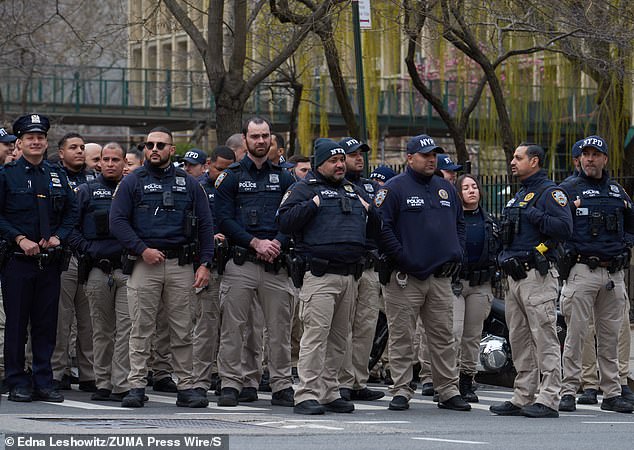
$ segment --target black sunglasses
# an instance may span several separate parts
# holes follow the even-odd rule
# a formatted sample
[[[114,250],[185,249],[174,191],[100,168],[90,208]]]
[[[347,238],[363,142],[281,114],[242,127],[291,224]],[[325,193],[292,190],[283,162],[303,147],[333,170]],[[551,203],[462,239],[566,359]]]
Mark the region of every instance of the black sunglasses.
[[[144,145],[148,150],[153,150],[154,146],[156,145],[157,150],[163,150],[166,146],[170,146],[173,144],[161,142],[145,142]]]

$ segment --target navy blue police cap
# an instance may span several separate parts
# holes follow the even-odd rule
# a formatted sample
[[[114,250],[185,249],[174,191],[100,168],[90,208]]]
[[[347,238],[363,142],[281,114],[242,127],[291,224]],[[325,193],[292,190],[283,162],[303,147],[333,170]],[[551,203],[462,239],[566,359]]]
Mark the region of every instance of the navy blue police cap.
[[[207,155],[202,149],[192,148],[185,153],[183,160],[191,164],[205,164],[207,159]]]
[[[608,153],[608,147],[606,141],[601,137],[597,135],[593,135],[587,137],[582,140],[581,147],[581,151],[584,148],[589,147],[593,148],[607,155]]]
[[[38,114],[27,114],[18,118],[13,124],[13,133],[20,139],[25,133],[42,133],[47,134],[50,128],[50,123],[48,117]]]
[[[572,147],[571,151],[573,159],[574,158],[578,158],[581,156],[582,150],[583,139],[577,141]]]
[[[375,168],[371,174],[370,172],[369,178],[379,180],[385,182],[396,175],[396,172],[389,167],[384,165]]]
[[[359,150],[362,152],[367,152],[371,149],[367,144],[354,138],[350,137],[346,137],[339,141],[339,145],[344,148],[346,154],[349,154]]]
[[[4,128],[0,128],[0,142],[5,143],[11,143],[16,141],[17,137],[13,134],[9,134]]]
[[[436,145],[434,140],[428,135],[423,134],[411,138],[407,145],[407,153],[409,154],[422,153],[426,154],[432,152],[441,153],[444,151],[441,147]]]
[[[462,170],[463,166],[458,164],[454,163],[448,154],[440,153],[437,156],[437,169],[441,170],[454,171],[458,171]]]

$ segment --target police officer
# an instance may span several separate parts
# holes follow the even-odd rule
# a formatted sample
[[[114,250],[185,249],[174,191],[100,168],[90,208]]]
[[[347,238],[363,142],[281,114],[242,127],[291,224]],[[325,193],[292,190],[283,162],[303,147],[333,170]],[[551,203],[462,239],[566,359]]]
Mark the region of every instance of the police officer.
[[[340,385],[341,395],[344,400],[358,400],[371,401],[380,399],[385,395],[382,391],[372,390],[367,387],[369,375],[368,361],[372,347],[379,311],[379,300],[381,289],[377,273],[374,269],[374,264],[378,259],[377,245],[374,237],[368,237],[366,244],[365,267],[358,285],[358,293],[352,304],[351,311],[351,327],[344,361],[338,377]],[[361,176],[364,169],[364,154],[370,150],[368,145],[351,137],[346,137],[339,141],[339,145],[346,151],[345,163],[346,167],[345,177],[362,192],[364,199],[367,203],[372,203],[379,188],[378,184]]]
[[[13,125],[13,130],[18,138],[16,144],[22,156],[19,160],[8,163],[0,173],[0,232],[6,244],[3,251],[2,285],[3,301],[7,319],[5,331],[5,370],[7,383],[10,388],[9,400],[21,402],[36,400],[61,402],[65,399],[53,386],[51,358],[54,349],[60,287],[60,275],[64,258],[61,246],[71,232],[77,218],[76,201],[65,175],[43,159],[48,146],[47,139],[49,121],[44,115],[30,114],[18,118]],[[33,359],[31,376],[25,372],[25,340],[29,324]]]
[[[388,409],[401,410],[409,409],[409,401],[414,393],[410,385],[412,370],[413,342],[417,318],[419,314],[425,327],[430,352],[433,383],[439,394],[439,408],[467,411],[472,407],[461,398],[458,388],[458,376],[456,368],[456,351],[452,334],[454,298],[451,289],[451,278],[459,269],[464,252],[465,226],[461,203],[454,188],[448,181],[434,175],[436,167],[436,154],[443,151],[428,135],[418,135],[407,143],[407,167],[405,172],[389,180],[377,194],[375,202],[381,213],[383,223],[379,247],[394,261],[395,271],[385,289],[386,313],[390,332],[388,341],[391,372],[395,384],[389,391],[394,395]]]
[[[300,414],[322,414],[326,411],[348,413],[354,411],[354,405],[340,396],[337,375],[344,361],[344,355],[349,342],[350,316],[352,304],[357,296],[357,281],[363,272],[363,259],[366,252],[366,226],[376,227],[376,214],[364,197],[363,191],[344,178],[346,169],[345,160],[347,156],[343,147],[330,139],[317,139],[315,143],[314,165],[315,171],[297,184],[285,196],[279,211],[280,229],[293,235],[299,259],[291,269],[294,282],[303,281],[300,292],[300,317],[305,328],[301,340],[298,367],[300,382],[296,395],[294,412]],[[305,263],[308,269],[302,278]]]
[[[127,378],[130,369],[128,345],[131,325],[126,288],[128,276],[122,273],[121,260],[123,247],[111,233],[109,227],[109,215],[113,194],[122,177],[125,164],[125,152],[119,143],[112,142],[105,145],[99,155],[102,170],[96,179],[77,187],[76,192],[79,211],[79,221],[69,240],[74,249],[80,254],[78,265],[78,282],[85,285],[84,290],[89,303],[93,334],[94,364],[97,391],[90,398],[97,401],[121,400],[127,395],[130,388]]]
[[[515,150],[511,165],[511,171],[522,183],[521,189],[507,204],[503,211],[502,232],[503,249],[498,258],[499,265],[507,276],[508,286],[505,299],[507,321],[514,362],[517,373],[514,383],[514,393],[511,400],[490,407],[490,411],[499,415],[523,415],[529,417],[558,417],[559,391],[561,384],[561,370],[560,349],[556,329],[556,304],[558,285],[558,272],[553,266],[556,245],[572,235],[572,219],[566,194],[547,178],[546,172],[542,168],[544,160],[544,150],[536,144],[523,143]]]
[[[218,367],[222,385],[221,395],[218,400],[219,406],[237,406],[244,383],[241,360],[246,330],[254,330],[254,324],[248,320],[256,302],[261,306],[269,336],[270,350],[268,364],[273,405],[293,407],[290,353],[290,337],[292,310],[292,290],[286,273],[281,270],[282,253],[287,243],[287,236],[279,232],[274,217],[283,195],[293,181],[291,175],[285,170],[272,164],[267,157],[271,139],[271,130],[269,122],[259,117],[253,117],[244,122],[243,135],[247,148],[247,155],[220,175],[215,184],[217,190],[215,196],[218,227],[230,242],[233,259],[227,263],[220,288],[221,328]],[[249,394],[252,399],[256,388],[248,386]]]
[[[200,290],[196,295],[195,314],[195,326],[193,332],[194,358],[194,388],[205,395],[209,389],[215,389],[218,380],[216,360],[217,354],[220,322],[219,299],[220,277],[217,270],[211,272],[208,286]],[[215,200],[215,194],[216,190],[214,184],[219,175],[235,161],[235,154],[231,149],[225,146],[218,146],[211,153],[209,166],[207,172],[200,181],[207,195],[210,209],[214,218]],[[198,154],[196,159],[185,156],[185,162],[192,166],[196,160],[202,165],[202,155]],[[222,233],[216,233],[213,238],[218,245],[226,239]],[[215,266],[218,267],[218,252],[215,252]],[[214,226],[214,232],[218,228]]]
[[[12,155],[15,146],[16,136],[7,132],[4,128],[0,128],[0,166],[4,164],[13,160]]]
[[[500,249],[499,238],[499,230],[496,222],[480,203],[481,193],[480,183],[474,175],[464,174],[457,177],[456,188],[463,205],[466,228],[466,250],[462,268],[454,285],[454,293],[456,297],[454,308],[454,335],[456,343],[460,376],[459,381],[460,393],[464,400],[471,403],[480,401],[473,386],[482,335],[483,323],[489,314],[493,297],[491,286],[491,282],[496,270],[496,259]]]
[[[618,339],[626,304],[628,300],[624,280],[624,268],[629,266],[630,254],[624,239],[624,233],[634,233],[634,215],[631,200],[622,187],[610,178],[605,170],[608,162],[608,147],[606,141],[599,136],[590,136],[582,140],[580,158],[581,170],[578,176],[561,184],[571,200],[570,205],[573,219],[574,231],[572,238],[565,243],[569,264],[573,264],[561,293],[561,308],[565,313],[568,327],[563,355],[563,381],[559,411],[575,411],[575,395],[579,387],[581,375],[582,351],[588,331],[588,324],[594,320],[598,350],[599,385],[604,394],[601,409],[626,413],[632,413],[634,406],[622,397],[618,361]]]
[[[441,173],[443,178],[447,180],[451,183],[455,183],[457,176],[457,172],[462,170],[462,165],[454,163],[450,156],[447,154],[441,153],[437,155],[437,170]]]
[[[382,186],[390,179],[395,176],[396,176],[396,172],[388,166],[382,165],[377,167],[370,173],[369,178],[377,183]]]
[[[72,256],[68,270],[62,272],[57,331],[56,346],[51,360],[54,378],[59,389],[71,389],[70,382],[70,356],[71,350],[76,350],[77,361],[79,372],[79,389],[88,392],[96,392],[95,377],[93,366],[93,338],[90,308],[82,286],[78,283],[77,256]],[[88,177],[85,171],[85,147],[84,140],[80,134],[71,132],[64,135],[58,142],[58,151],[60,159],[59,169],[65,172],[68,178],[70,186],[74,189],[88,181]],[[76,325],[76,349],[71,349],[74,322]],[[90,174],[90,180],[95,178]]]
[[[127,285],[129,306],[132,323],[129,345],[130,363],[131,368],[128,378],[131,391],[122,401],[122,406],[143,407],[151,339],[155,330],[159,304],[163,307],[170,331],[172,361],[178,381],[177,407],[207,407],[208,399],[193,389],[193,360],[191,300],[195,288],[201,288],[207,285],[213,257],[213,230],[212,219],[205,193],[198,181],[173,165],[170,160],[175,151],[171,132],[162,126],[150,131],[145,142],[146,160],[143,166],[123,178],[113,198],[110,217],[110,229],[113,234],[136,260]],[[201,264],[194,274],[193,264],[198,247]]]

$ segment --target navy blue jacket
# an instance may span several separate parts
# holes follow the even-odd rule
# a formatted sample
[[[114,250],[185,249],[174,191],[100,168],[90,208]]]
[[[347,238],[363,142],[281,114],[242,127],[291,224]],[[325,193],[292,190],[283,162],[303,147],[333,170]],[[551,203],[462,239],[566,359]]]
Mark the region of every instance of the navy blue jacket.
[[[99,207],[95,203],[101,203],[100,206],[105,207],[108,203],[112,204],[112,197],[118,185],[118,181],[114,181],[106,180],[100,173],[95,181],[82,184],[75,189],[79,212],[79,218],[78,223],[69,238],[70,245],[79,253],[87,254],[93,258],[116,258],[120,257],[123,250],[121,243],[110,233],[106,236],[95,238],[86,237],[84,225],[91,218],[87,217]]]
[[[375,201],[382,218],[382,225],[379,242],[380,249],[396,262],[396,269],[422,280],[426,279],[442,265],[448,262],[462,262],[465,245],[465,225],[462,204],[453,185],[442,178],[434,175],[424,176],[407,167],[406,171],[390,179],[377,194]]]
[[[216,219],[219,230],[234,244],[249,249],[252,238],[278,240],[284,248],[288,242],[288,237],[279,231],[275,218],[277,210],[286,191],[294,182],[292,176],[284,169],[266,160],[259,170],[248,153],[241,161],[233,164],[219,176],[215,183],[216,189],[215,199]]]
[[[148,185],[143,185],[139,176],[139,170],[132,172],[123,178],[118,187],[113,199],[110,215],[110,231],[121,243],[124,247],[137,255],[141,255],[146,248],[171,248],[189,242],[183,233],[157,239],[149,238],[144,241],[140,238],[139,233],[151,234],[152,230],[139,230],[134,222],[135,210],[144,204],[144,191],[153,192],[164,184],[170,184],[177,175],[177,169],[171,164],[165,169],[154,167],[147,162],[143,166],[152,182]],[[180,176],[185,179],[186,193],[192,197],[192,210],[198,221],[198,237],[200,248],[200,262],[212,262],[213,254],[213,232],[212,217],[205,191],[197,180],[183,171],[179,171]],[[158,222],[162,220],[155,212]],[[153,227],[160,227],[159,222]],[[159,207],[156,212],[161,212]]]
[[[512,209],[519,209],[519,232],[514,235],[510,244],[505,244],[504,249],[497,258],[500,263],[511,257],[517,257],[524,259],[533,255],[536,247],[541,243],[548,244],[549,249],[554,248],[558,242],[562,242],[570,238],[572,234],[572,218],[566,193],[550,180],[543,169],[525,179],[515,197],[508,202],[503,211],[503,216],[508,217]],[[547,252],[546,255],[550,260],[554,260],[554,253]]]
[[[335,184],[316,172],[309,174],[289,188],[279,208],[277,219],[281,231],[293,235],[297,253],[307,258],[312,257],[326,259],[335,263],[349,264],[358,262],[365,255],[366,238],[375,234],[378,229],[378,216],[373,206],[366,200],[371,207],[366,211],[358,197],[363,195],[363,191],[347,180]],[[320,207],[312,199],[317,195],[320,199]],[[348,203],[348,208],[343,208],[343,202]]]
[[[0,235],[12,244],[18,235],[24,235],[33,242],[39,242],[42,238],[39,228],[39,219],[33,172],[39,169],[31,164],[22,156],[19,160],[6,164],[0,172]],[[47,161],[43,161],[39,166],[46,174],[49,180],[48,201],[48,212],[51,235],[57,235],[63,242],[68,238],[77,220],[77,205],[74,193],[69,185],[65,173]]]
[[[210,210],[212,212],[212,216],[214,232],[217,233],[219,230],[217,224],[215,220],[216,215],[215,208],[215,193],[216,195],[215,181],[213,181],[209,178],[208,173],[199,178],[200,183],[202,186],[207,196],[208,201]]]
[[[571,238],[564,245],[577,254],[588,256],[596,256],[603,260],[609,260],[613,257],[623,253],[627,245],[625,233],[634,234],[634,214],[631,199],[620,185],[609,178],[605,171],[601,179],[588,178],[582,171],[578,176],[562,183],[560,187],[567,192],[574,225],[574,232]],[[580,206],[576,207],[573,202],[580,198]]]

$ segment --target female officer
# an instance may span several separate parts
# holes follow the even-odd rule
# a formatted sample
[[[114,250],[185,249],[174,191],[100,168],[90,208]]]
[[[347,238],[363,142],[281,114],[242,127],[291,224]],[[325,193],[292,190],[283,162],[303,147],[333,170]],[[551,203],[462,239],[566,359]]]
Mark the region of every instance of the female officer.
[[[455,285],[456,301],[454,307],[454,335],[457,348],[458,364],[460,371],[459,386],[460,394],[466,402],[479,402],[478,398],[474,391],[473,380],[475,374],[483,323],[490,311],[493,296],[490,281],[495,269],[495,262],[499,249],[497,225],[491,215],[480,205],[481,193],[480,185],[476,177],[470,174],[463,174],[456,180],[456,188],[463,205],[466,228],[466,252],[458,281]]]

